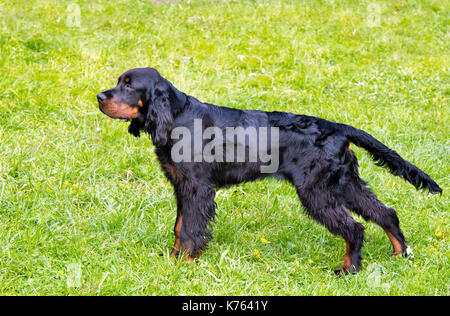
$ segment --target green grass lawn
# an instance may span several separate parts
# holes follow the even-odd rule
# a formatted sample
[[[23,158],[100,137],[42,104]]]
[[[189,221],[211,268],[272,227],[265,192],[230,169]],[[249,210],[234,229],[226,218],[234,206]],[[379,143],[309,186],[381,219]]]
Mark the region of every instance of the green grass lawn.
[[[449,295],[449,60],[449,3],[445,1],[267,1],[178,1],[159,3],[152,1],[0,1],[0,295],[405,295]],[[357,217],[367,227],[362,270],[355,276],[335,277],[332,270],[340,266],[346,244],[306,216],[293,188],[287,183],[265,180],[218,191],[214,238],[198,262],[190,264],[167,258],[174,239],[172,231],[177,208],[170,184],[160,170],[150,139],[128,135],[126,123],[110,119],[97,110],[96,93],[114,86],[119,75],[130,68],[153,66],[179,89],[206,102],[240,108],[301,113],[350,124],[368,132],[436,179],[445,192],[440,196],[415,191],[414,187],[375,165],[363,150],[355,149],[361,165],[361,173],[382,201],[396,209],[413,255],[409,258],[390,258],[391,246],[382,229]]]

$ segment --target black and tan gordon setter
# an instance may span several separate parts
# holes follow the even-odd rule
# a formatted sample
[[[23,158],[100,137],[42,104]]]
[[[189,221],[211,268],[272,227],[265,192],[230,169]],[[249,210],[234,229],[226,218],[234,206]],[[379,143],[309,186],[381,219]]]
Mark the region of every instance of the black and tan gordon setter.
[[[364,226],[351,217],[350,211],[359,214],[366,220],[371,220],[383,228],[393,246],[394,255],[407,255],[409,249],[406,245],[395,210],[384,205],[367,186],[358,173],[358,162],[350,147],[350,142],[365,149],[379,166],[387,167],[393,174],[402,177],[419,189],[426,189],[433,193],[442,193],[441,188],[429,176],[367,133],[351,126],[328,121],[320,118],[281,112],[269,112],[254,110],[243,110],[217,106],[202,102],[191,96],[179,91],[153,68],[138,68],[127,71],[120,76],[116,87],[97,94],[100,110],[110,117],[131,122],[127,131],[138,138],[141,131],[150,134],[160,163],[165,174],[173,185],[177,201],[177,215],[174,228],[175,240],[171,256],[185,255],[189,262],[198,257],[211,238],[210,225],[215,216],[215,189],[267,177],[287,180],[295,186],[300,200],[309,216],[326,226],[331,233],[342,236],[346,244],[346,254],[342,267],[335,271],[338,275],[344,273],[355,273],[361,265],[361,250],[364,239]],[[277,134],[274,142],[266,145],[259,143],[259,149],[265,147],[266,155],[270,155],[273,161],[269,162],[263,155],[250,157],[249,143],[256,134],[247,133],[251,127]],[[181,148],[176,141],[185,132],[196,136],[200,127],[200,147],[195,144]],[[240,135],[224,138],[229,128],[239,128],[246,133],[243,141],[236,141]],[[195,156],[198,150],[205,150],[208,145],[214,160]],[[245,159],[239,161],[236,152],[228,150],[243,147]],[[276,160],[274,171],[266,172],[261,168]],[[204,134],[208,128],[213,131],[207,138]],[[207,139],[214,141],[214,146],[206,144]],[[182,154],[182,158],[173,154]]]

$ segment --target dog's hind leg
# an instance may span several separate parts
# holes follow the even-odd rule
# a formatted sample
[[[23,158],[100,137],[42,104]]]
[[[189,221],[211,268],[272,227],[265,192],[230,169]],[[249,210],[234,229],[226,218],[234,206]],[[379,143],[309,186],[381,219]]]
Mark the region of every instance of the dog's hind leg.
[[[326,227],[331,233],[343,237],[346,243],[346,255],[342,267],[334,272],[338,275],[342,273],[355,273],[361,265],[361,249],[363,245],[364,235],[364,229],[363,225],[355,221],[351,216],[349,211],[341,204],[337,201],[328,189],[326,185],[321,185],[317,182],[314,186],[304,187],[297,186],[297,192],[302,203],[311,217]]]
[[[395,256],[401,254],[407,255],[407,247],[405,243],[405,238],[400,228],[398,218],[395,210],[384,205],[366,185],[364,181],[358,177],[353,176],[347,185],[345,185],[342,194],[342,198],[341,202],[352,211],[362,216],[366,220],[374,222],[383,228],[392,244]]]

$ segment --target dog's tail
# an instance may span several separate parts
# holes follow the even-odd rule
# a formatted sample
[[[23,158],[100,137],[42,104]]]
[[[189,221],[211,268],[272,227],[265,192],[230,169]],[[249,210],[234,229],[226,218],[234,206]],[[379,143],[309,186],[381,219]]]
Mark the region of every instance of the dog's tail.
[[[367,133],[363,131],[348,125],[339,124],[348,140],[354,144],[367,150],[375,161],[378,166],[386,167],[395,175],[403,178],[412,184],[418,189],[427,189],[432,193],[437,193],[441,194],[442,190],[435,181],[431,179],[428,175],[418,168],[401,157],[394,151],[389,148]]]

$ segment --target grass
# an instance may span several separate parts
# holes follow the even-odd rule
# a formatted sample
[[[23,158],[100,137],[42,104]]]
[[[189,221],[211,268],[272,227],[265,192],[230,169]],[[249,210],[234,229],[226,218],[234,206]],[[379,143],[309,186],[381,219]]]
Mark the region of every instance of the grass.
[[[0,295],[436,295],[449,295],[449,54],[449,4],[444,1],[212,1],[179,1],[158,3],[150,1],[0,1],[0,226]],[[382,201],[398,211],[400,222],[414,254],[409,258],[390,258],[391,247],[382,229],[368,222],[361,273],[338,279],[332,273],[344,256],[344,241],[306,217],[293,188],[285,183],[266,180],[217,191],[218,206],[213,239],[197,264],[188,264],[167,258],[174,239],[172,231],[176,206],[170,185],[161,172],[148,137],[132,138],[123,122],[111,120],[98,111],[95,94],[115,85],[118,75],[130,68],[152,66],[181,90],[207,102],[247,109],[278,110],[312,115],[346,123],[364,129],[432,176],[445,191],[440,197],[415,191],[413,187],[373,164],[364,151],[357,150],[362,174]]]

